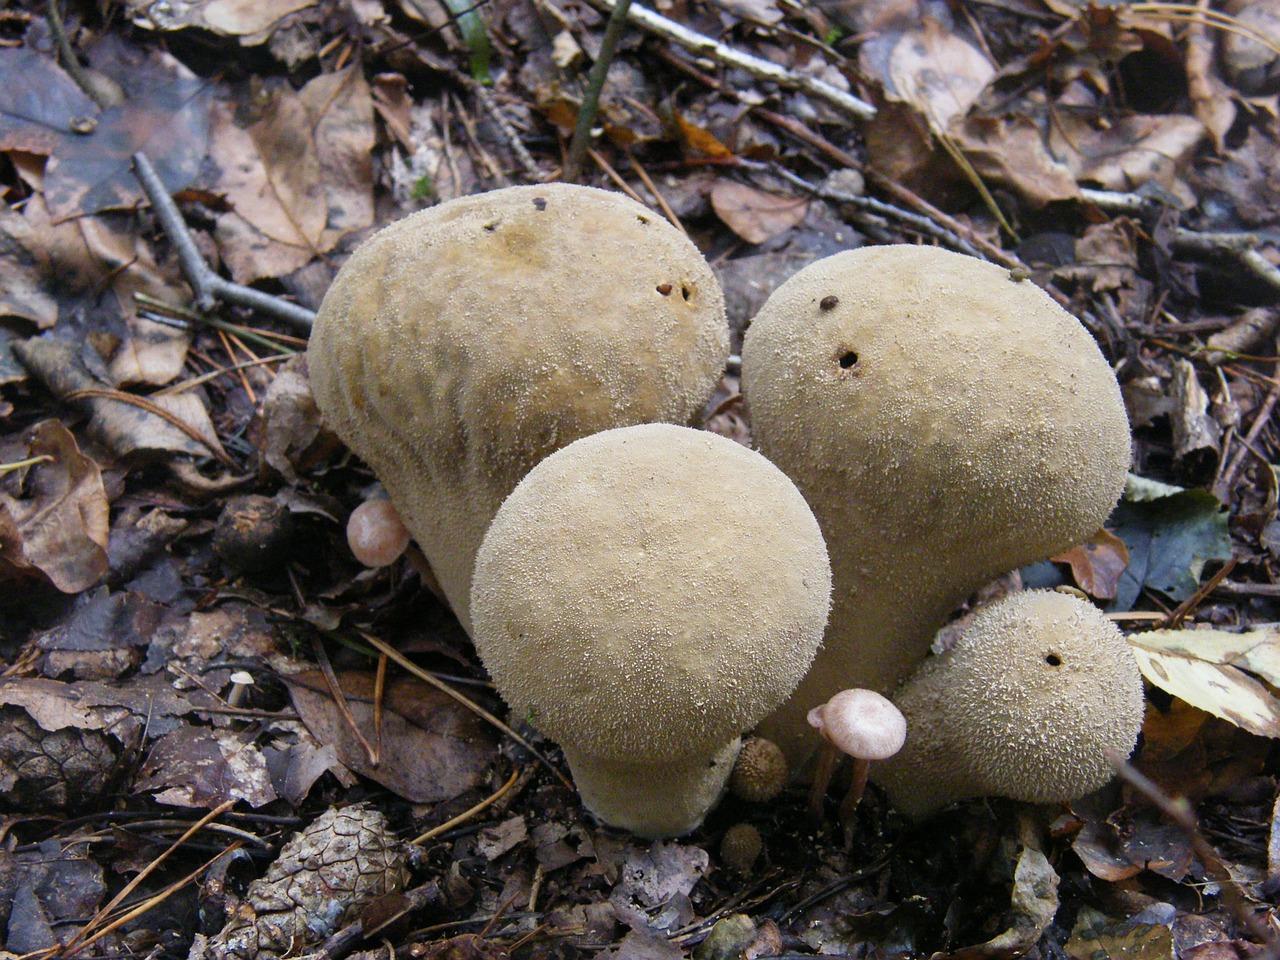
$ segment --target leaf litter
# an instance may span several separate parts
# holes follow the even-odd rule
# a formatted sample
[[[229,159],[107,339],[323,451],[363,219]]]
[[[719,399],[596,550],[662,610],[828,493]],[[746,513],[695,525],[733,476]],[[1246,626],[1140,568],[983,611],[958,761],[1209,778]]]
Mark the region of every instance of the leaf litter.
[[[315,307],[337,264],[369,228],[446,197],[554,175],[600,44],[605,14],[566,0],[497,0],[476,6],[161,1],[125,4],[130,30],[85,8],[62,12],[94,102],[54,55],[42,12],[22,2],[0,22],[1,296],[6,356],[2,482],[0,752],[7,845],[0,857],[0,938],[9,952],[38,953],[80,935],[82,956],[129,950],[224,957],[318,948],[337,959],[372,931],[410,954],[479,960],[584,955],[711,960],[801,953],[847,955],[1241,957],[1262,943],[1229,894],[1265,916],[1275,901],[1277,610],[1275,307],[1276,51],[1174,5],[1092,6],[1025,0],[996,4],[660,4],[657,16],[711,39],[692,48],[632,25],[609,75],[591,179],[671,209],[721,271],[739,330],[771,289],[810,260],[861,242],[939,242],[1009,258],[1071,308],[1102,343],[1122,382],[1134,426],[1134,472],[1169,486],[1125,501],[1091,543],[1055,558],[1054,575],[1108,604],[1125,626],[1152,688],[1137,768],[1195,805],[1226,873],[1209,875],[1189,835],[1128,785],[1055,809],[977,802],[908,826],[872,791],[857,812],[853,836],[810,818],[801,786],[765,806],[729,798],[692,837],[646,844],[593,824],[558,780],[451,700],[372,658],[348,628],[404,639],[413,657],[502,716],[470,649],[409,558],[379,573],[355,565],[338,522],[377,485],[322,427],[288,332],[239,303],[193,314],[170,235],[145,203],[131,161],[142,148],[180,204],[198,255],[235,281]],[[235,569],[215,548],[219,516],[243,493],[266,496],[291,519],[282,560],[258,569]],[[709,412],[715,429],[749,444],[749,415],[730,376]],[[746,874],[722,863],[719,840],[739,823],[759,829],[764,851]],[[118,928],[94,916],[122,890],[150,899]],[[348,879],[315,894],[332,843]],[[1270,30],[1272,3],[1234,12],[1251,29]],[[874,101],[876,116],[851,114],[829,90]],[[1188,248],[1188,238],[1221,233],[1252,239]],[[345,707],[313,661],[325,649]],[[196,824],[196,838],[162,861],[163,849]],[[775,86],[738,52],[782,71]],[[396,842],[426,836],[407,859]]]

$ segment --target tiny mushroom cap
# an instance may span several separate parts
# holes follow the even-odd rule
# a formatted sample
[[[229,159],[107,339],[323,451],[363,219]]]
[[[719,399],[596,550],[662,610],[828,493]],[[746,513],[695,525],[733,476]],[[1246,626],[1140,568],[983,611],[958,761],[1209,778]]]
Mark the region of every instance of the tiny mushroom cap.
[[[814,510],[832,552],[833,606],[827,634],[812,669],[787,703],[759,726],[799,766],[813,745],[805,712],[843,688],[864,687],[888,694],[926,657],[933,635],[959,603],[993,577],[1085,541],[1101,526],[1121,493],[1129,465],[1130,436],[1124,405],[1114,373],[1087,330],[1036,285],[988,262],[935,248],[898,245],[861,248],[816,261],[775,290],[747,329],[742,352],[742,380],[757,447],[795,482]]]
[[[375,568],[389,566],[404,553],[410,543],[410,535],[394,506],[385,497],[365,501],[355,508],[349,516],[346,532],[349,546],[357,560],[365,566]]]
[[[1091,604],[1067,593],[1036,590],[1015,593],[976,612],[951,650],[929,660],[894,695],[913,733],[904,751],[875,767],[871,774],[903,813],[919,819],[959,800],[979,796],[999,796],[1034,802],[1069,801],[1103,786],[1114,775],[1112,756],[1128,756],[1134,747],[1144,714],[1143,680],[1128,643],[1115,625]]]
[[[560,743],[587,809],[609,824],[649,837],[678,835],[695,828],[724,791],[743,733],[784,699],[807,669],[820,640],[829,604],[830,574],[824,542],[811,512],[791,482],[761,455],[715,434],[671,425],[651,424],[612,429],[577,441],[549,456],[524,478],[498,511],[477,555],[472,597],[474,640],[481,658],[514,713]]]
[[[809,724],[818,730],[822,737],[846,754],[857,759],[880,761],[892,756],[902,749],[907,733],[907,723],[901,711],[887,698],[873,691],[864,689],[851,689],[838,692],[826,703],[810,710],[807,716]]]
[[[730,777],[729,788],[733,795],[748,802],[761,803],[775,799],[783,790],[789,777],[790,769],[785,755],[777,745],[767,739],[759,737],[750,737],[744,741]]]
[[[548,454],[580,437],[620,425],[649,422],[691,423],[718,383],[729,345],[723,298],[714,273],[689,238],[641,205],[619,194],[565,183],[507,188],[445,202],[395,222],[368,238],[341,268],[321,304],[307,353],[315,399],[330,426],[381,480],[463,626],[469,632],[469,591],[476,550],[498,506],[526,472]]]

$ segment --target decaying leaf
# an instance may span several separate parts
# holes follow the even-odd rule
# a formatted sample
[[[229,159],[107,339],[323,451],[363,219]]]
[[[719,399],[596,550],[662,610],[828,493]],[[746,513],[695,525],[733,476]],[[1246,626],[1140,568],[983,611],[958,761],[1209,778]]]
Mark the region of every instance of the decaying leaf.
[[[2,47],[0,51],[0,150],[17,150],[46,156],[67,140],[75,139],[96,124],[99,108],[51,57],[30,48]]]
[[[1233,554],[1225,507],[1212,494],[1197,490],[1185,490],[1143,502],[1121,501],[1109,521],[1115,534],[1123,540],[1129,552],[1130,563],[1120,578],[1113,610],[1131,610],[1142,588],[1154,589],[1177,603],[1188,598],[1197,590],[1204,565],[1210,561],[1225,561]]]
[[[1136,923],[1124,920],[1114,920],[1094,908],[1086,906],[1079,913],[1070,939],[1062,948],[1065,954],[1074,960],[1171,960],[1175,957],[1173,934],[1168,926],[1161,924]]]
[[[265,758],[260,750],[244,732],[195,726],[185,724],[155,741],[135,783],[135,790],[153,792],[157,802],[180,806],[207,809],[230,800],[243,800],[256,809],[277,799]]]
[[[116,456],[125,457],[170,453],[226,458],[204,406],[192,391],[130,402],[132,395],[118,395],[112,385],[91,373],[75,345],[43,336],[15,344],[13,350],[23,364],[55,394],[83,405],[91,414],[90,429]],[[168,418],[155,412],[155,407],[164,410]],[[173,419],[185,425],[185,430],[175,425]]]
[[[333,744],[342,763],[408,800],[420,803],[445,801],[479,785],[493,760],[493,742],[488,729],[475,715],[444,694],[419,681],[403,677],[388,683],[382,705],[382,737],[379,745],[374,720],[374,677],[368,673],[350,670],[337,676],[349,710],[366,741],[381,752],[376,766],[344,718],[319,671],[309,671],[288,678],[291,699],[303,721],[321,744]]]
[[[101,111],[91,132],[56,144],[45,172],[44,198],[55,221],[135,205],[145,199],[132,168],[132,154],[145,151],[168,190],[175,192],[192,183],[204,157],[209,131],[210,86],[170,55],[156,49],[144,52],[124,44],[109,34],[91,50],[91,61],[124,87],[127,96],[124,102]]]
[[[736,181],[720,179],[711,190],[711,202],[717,215],[736,234],[749,243],[760,244],[780,235],[803,221],[809,206],[808,199],[781,196],[764,192]]]
[[[1186,206],[1194,205],[1195,199],[1181,178],[1182,171],[1207,133],[1202,121],[1185,115],[1138,115],[1122,118],[1114,123],[1100,124],[1089,117],[1063,111],[1050,128],[1050,144],[1054,156],[1070,170],[1077,181],[1116,191],[1133,191],[1150,182],[1157,183]]]
[[[925,17],[919,25],[907,30],[887,31],[860,47],[860,63],[868,74],[880,81],[887,97],[912,105],[936,133],[945,133],[953,119],[966,113],[995,74],[995,69],[985,55],[960,35],[946,29],[933,17]]]
[[[48,281],[49,271],[47,250],[35,235],[30,224],[22,215],[4,207],[0,212],[0,316],[17,318],[35,324],[40,330],[53,326],[58,319],[58,304]]]
[[[81,453],[71,433],[58,421],[48,420],[36,425],[29,434],[28,455],[49,458],[30,467],[25,490],[19,495],[0,490],[0,579],[8,581],[37,571],[62,592],[76,593],[93,585],[106,573],[109,524],[109,506],[98,465],[90,458]]]
[[[1043,933],[1053,921],[1059,906],[1057,873],[1042,852],[1030,847],[1024,847],[1018,856],[1015,868],[1010,912],[1007,920],[1009,927],[1002,933],[986,943],[960,950],[952,954],[953,960],[978,960],[1019,956],[1035,947]]]
[[[1280,630],[1269,628],[1236,633],[1207,629],[1161,630],[1135,634],[1128,638],[1144,675],[1153,684],[1208,713],[1226,720],[1259,736],[1280,737],[1280,701],[1256,676],[1273,686],[1280,685]]]

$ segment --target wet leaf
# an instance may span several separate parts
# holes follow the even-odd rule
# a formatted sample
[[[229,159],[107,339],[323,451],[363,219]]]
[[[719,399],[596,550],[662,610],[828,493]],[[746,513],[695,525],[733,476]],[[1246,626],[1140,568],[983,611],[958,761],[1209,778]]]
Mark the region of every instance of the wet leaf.
[[[100,109],[51,58],[28,48],[0,48],[0,150],[17,150],[46,156],[65,141],[75,139],[96,122]]]
[[[1253,674],[1274,686],[1280,682],[1280,631],[1269,629],[1230,633],[1224,630],[1159,630],[1131,635],[1130,643],[1144,675],[1150,682],[1193,706],[1260,736],[1280,737],[1280,701]]]
[[[55,222],[108,210],[131,207],[145,200],[132,168],[132,155],[141,150],[148,155],[166,188],[175,193],[193,182],[204,157],[209,135],[209,112],[212,101],[212,88],[169,54],[158,51],[140,52],[117,41],[104,41],[97,46],[95,56],[127,82],[128,98],[124,102],[101,111],[92,133],[64,140],[54,148],[45,172],[44,196]]]
[[[806,199],[766,193],[744,184],[723,179],[716,182],[711,193],[711,201],[716,215],[740,237],[750,243],[761,244],[778,236],[803,222],[810,203]]]
[[[1083,907],[1079,913],[1070,939],[1062,948],[1066,955],[1074,960],[1174,960],[1173,933],[1166,925],[1135,923],[1124,920],[1113,920],[1091,907]]]
[[[94,585],[106,573],[109,507],[98,464],[80,452],[70,432],[58,421],[48,420],[36,425],[29,433],[28,456],[51,458],[30,468],[24,496],[18,497],[0,491],[0,580],[9,580],[38,571],[62,592],[75,593]]]
[[[291,697],[300,717],[320,743],[334,745],[343,764],[413,802],[421,803],[445,801],[479,785],[493,760],[493,743],[486,727],[475,715],[444,694],[417,680],[402,678],[388,683],[381,709],[383,723],[380,762],[374,767],[366,750],[344,720],[320,671],[310,671],[288,678]],[[350,670],[337,675],[348,707],[367,742],[376,746],[372,674]]]
[[[1188,490],[1140,503],[1122,501],[1113,513],[1109,524],[1128,549],[1131,562],[1120,578],[1113,610],[1129,611],[1143,588],[1155,590],[1175,602],[1181,602],[1195,593],[1206,561],[1226,561],[1232,554],[1226,509],[1216,497],[1204,491]]]
[[[983,958],[1001,958],[1021,955],[1032,949],[1053,920],[1059,907],[1058,888],[1059,876],[1042,852],[1025,846],[1018,857],[1015,869],[1010,911],[1007,919],[1008,927],[1004,932],[986,943],[954,952],[951,960],[979,960]]]

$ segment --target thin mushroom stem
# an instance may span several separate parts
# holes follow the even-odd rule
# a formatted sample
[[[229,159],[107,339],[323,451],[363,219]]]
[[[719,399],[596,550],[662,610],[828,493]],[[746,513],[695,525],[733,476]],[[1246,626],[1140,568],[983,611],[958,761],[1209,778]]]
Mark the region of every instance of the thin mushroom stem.
[[[824,740],[818,757],[810,787],[809,800],[809,809],[812,816],[820,820],[823,816],[823,803],[840,754],[839,749],[829,741]]]
[[[850,785],[839,809],[839,822],[847,829],[852,821],[852,817],[864,794],[868,779],[870,761],[866,759],[854,758]]]

